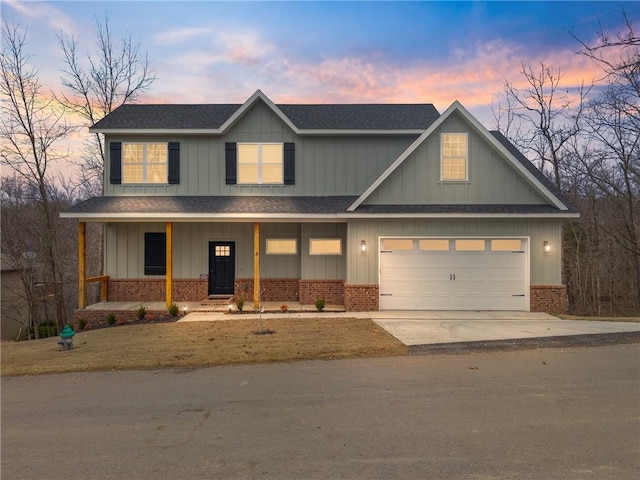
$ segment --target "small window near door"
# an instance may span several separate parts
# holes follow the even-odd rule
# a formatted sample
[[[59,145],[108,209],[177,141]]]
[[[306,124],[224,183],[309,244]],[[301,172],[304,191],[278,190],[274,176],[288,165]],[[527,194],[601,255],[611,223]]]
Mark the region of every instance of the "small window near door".
[[[342,239],[310,239],[310,249],[309,251],[310,255],[342,255]]]
[[[144,271],[145,275],[166,275],[166,234],[161,232],[147,232],[144,237],[145,245],[144,260],[145,258]]]
[[[216,245],[215,248],[215,256],[218,257],[227,257],[231,255],[231,247],[228,245]]]
[[[293,255],[297,254],[297,239],[266,239],[266,254],[271,255]]]
[[[455,239],[455,251],[485,251],[485,239]]]
[[[449,239],[423,239],[419,241],[419,249],[422,251],[449,251]]]
[[[382,239],[382,250],[403,251],[408,251],[413,250],[413,239]]]
[[[522,240],[518,239],[491,239],[491,251],[522,251]]]

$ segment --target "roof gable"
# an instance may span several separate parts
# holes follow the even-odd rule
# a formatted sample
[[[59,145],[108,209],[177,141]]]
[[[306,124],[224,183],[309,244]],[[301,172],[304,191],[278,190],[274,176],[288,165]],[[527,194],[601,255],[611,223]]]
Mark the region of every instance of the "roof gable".
[[[545,200],[558,209],[565,211],[571,208],[567,201],[540,172],[536,173],[537,169],[521,154],[514,156],[515,147],[507,148],[508,141],[505,137],[498,135],[493,135],[480,124],[459,102],[455,101],[441,116],[400,155],[363,193],[349,208],[349,211],[354,211],[366,201],[425,141],[454,114],[460,115],[472,128],[480,136],[493,148],[497,150],[523,179]]]

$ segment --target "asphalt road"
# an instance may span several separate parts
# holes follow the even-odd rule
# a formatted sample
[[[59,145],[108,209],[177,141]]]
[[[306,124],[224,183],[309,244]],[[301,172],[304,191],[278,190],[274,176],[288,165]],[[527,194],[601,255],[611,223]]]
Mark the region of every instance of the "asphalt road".
[[[638,344],[608,346],[390,358],[221,367],[193,370],[137,371],[2,378],[1,480],[22,479],[336,479],[630,479],[640,478],[640,351]]]

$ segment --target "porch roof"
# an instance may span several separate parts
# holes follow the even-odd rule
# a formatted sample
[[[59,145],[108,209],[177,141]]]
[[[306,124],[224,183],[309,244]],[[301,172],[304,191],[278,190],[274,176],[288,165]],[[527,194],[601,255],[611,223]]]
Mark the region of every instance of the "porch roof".
[[[552,205],[498,204],[485,204],[361,205],[354,211],[346,210],[358,198],[354,196],[104,196],[88,199],[62,212],[61,217],[95,221],[258,221],[280,220],[301,221],[344,221],[348,219],[377,217],[382,218],[461,218],[484,217],[538,217],[577,216],[576,210],[562,211]]]

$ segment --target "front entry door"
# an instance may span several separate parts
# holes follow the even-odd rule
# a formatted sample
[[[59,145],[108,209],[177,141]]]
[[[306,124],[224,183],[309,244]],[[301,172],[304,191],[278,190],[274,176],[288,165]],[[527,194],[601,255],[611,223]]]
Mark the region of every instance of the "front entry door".
[[[209,242],[209,295],[234,295],[235,268],[235,242]]]

